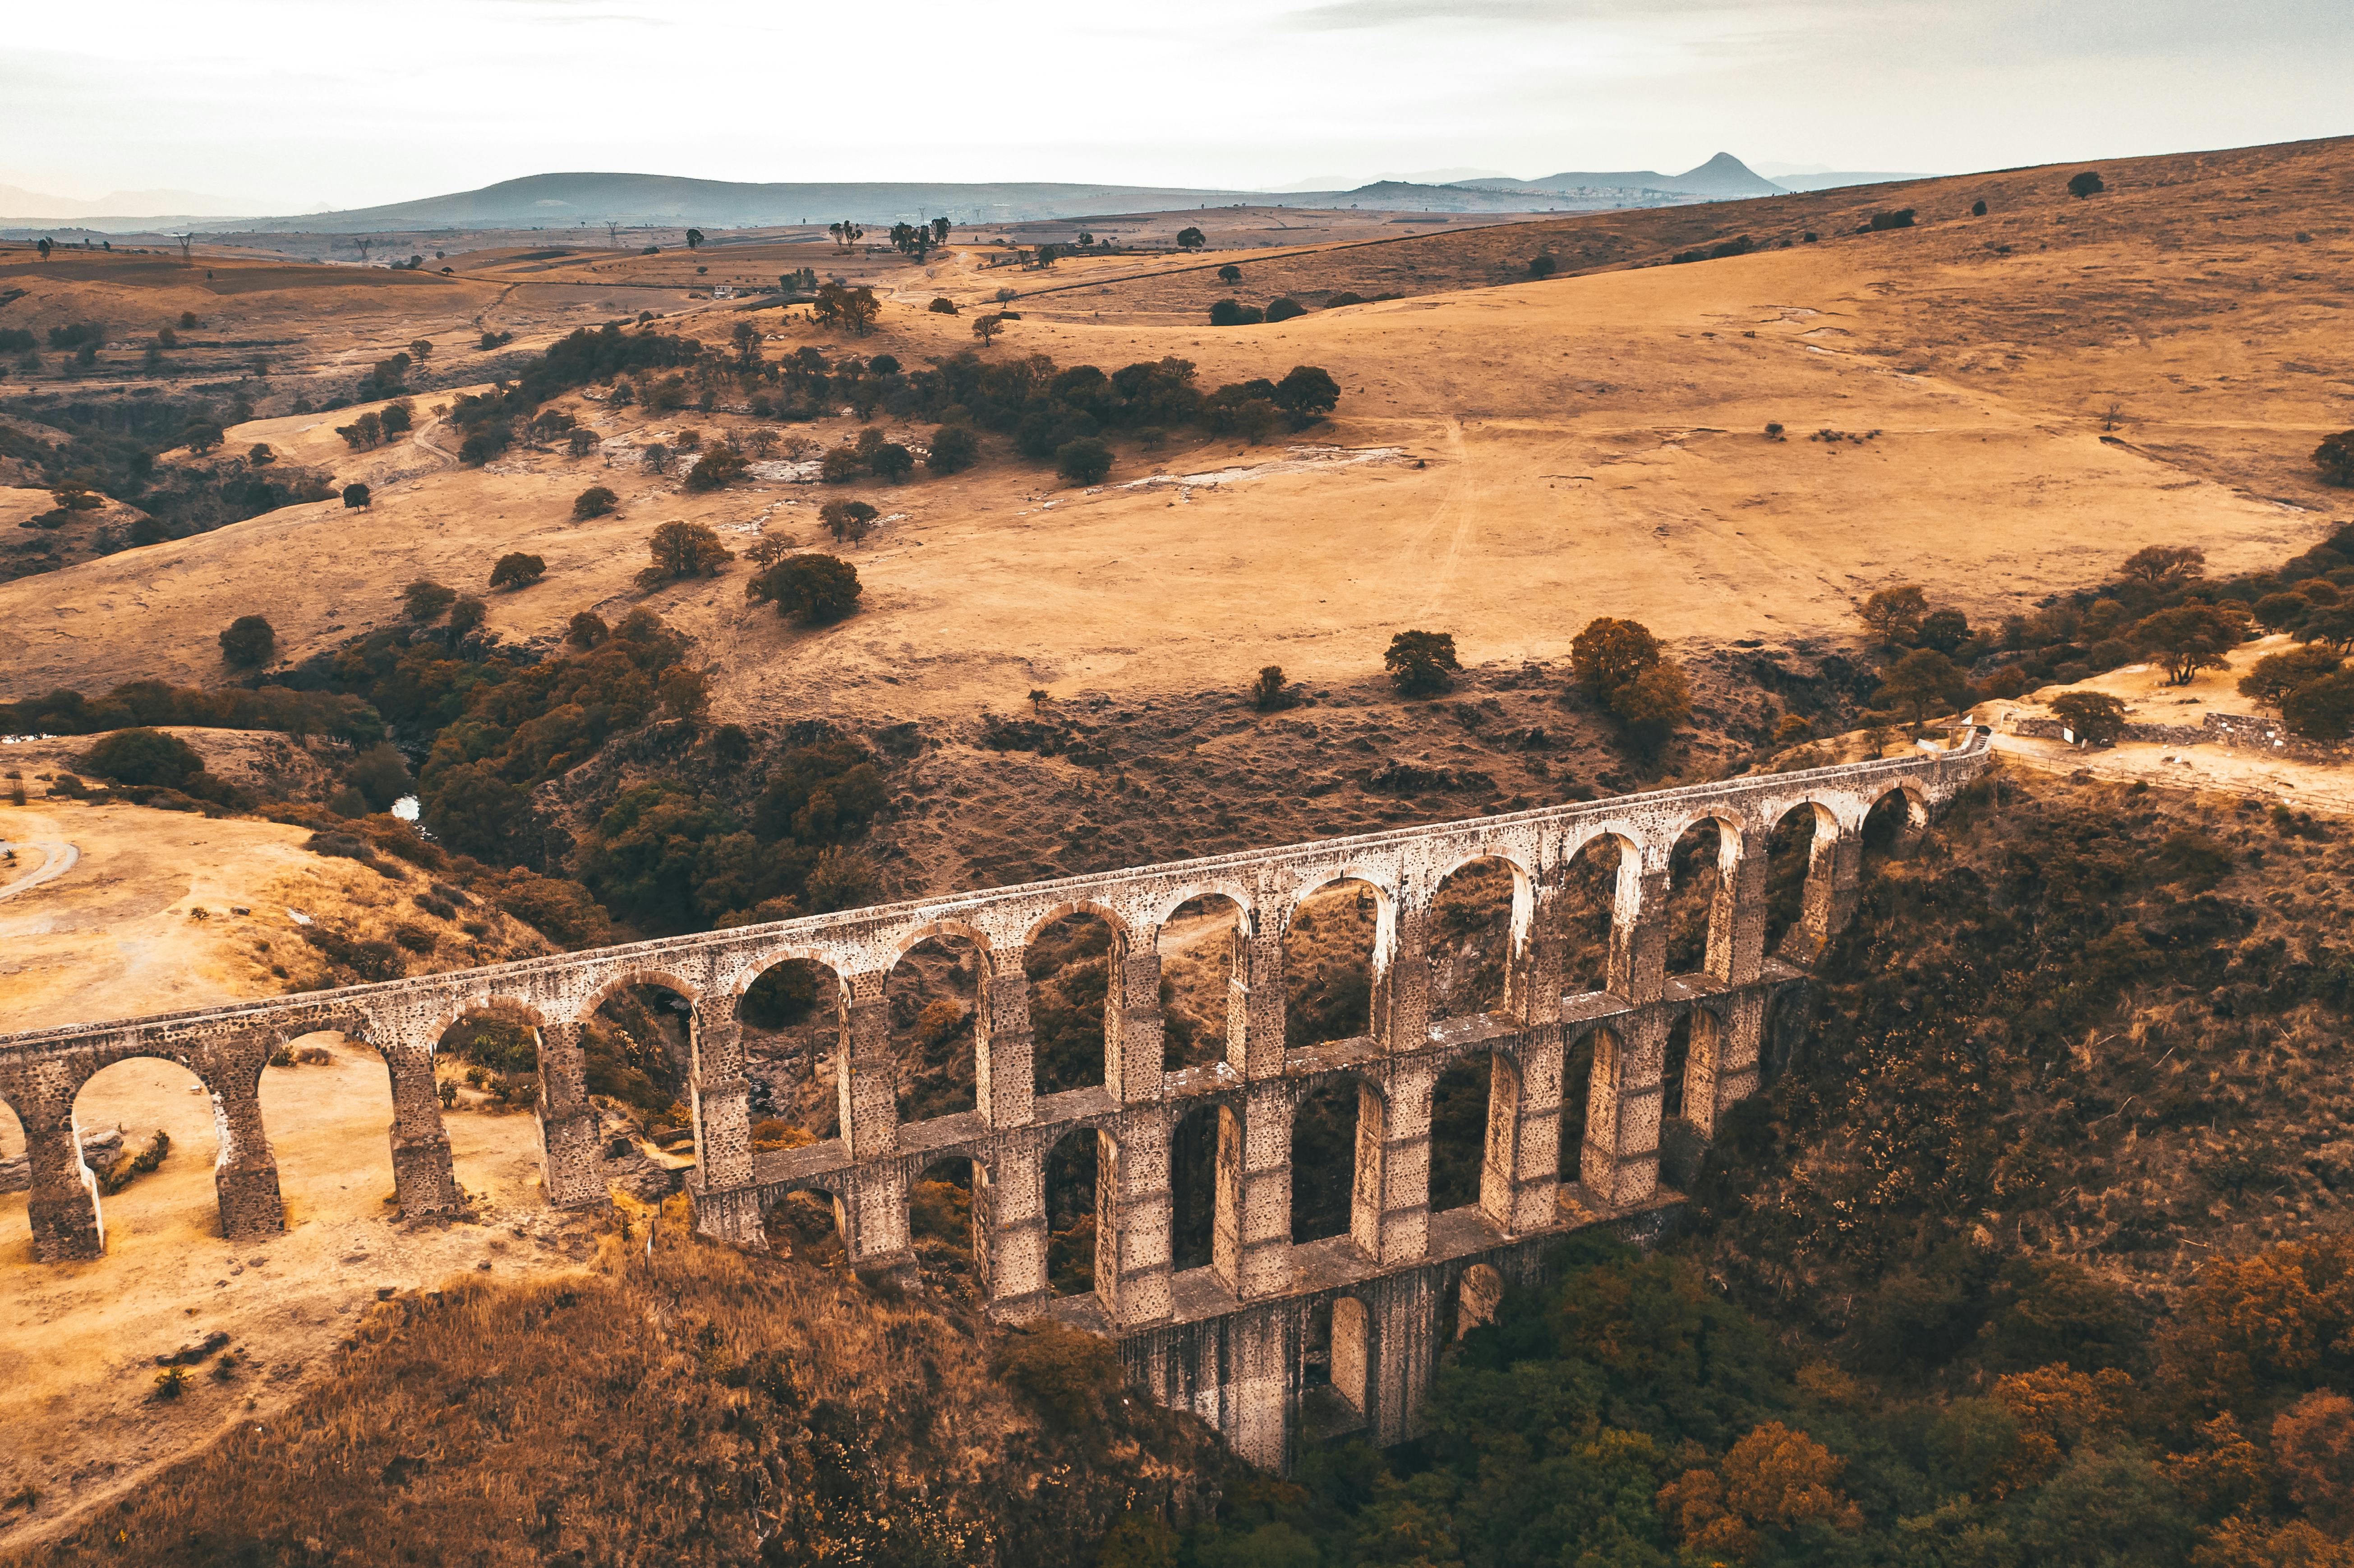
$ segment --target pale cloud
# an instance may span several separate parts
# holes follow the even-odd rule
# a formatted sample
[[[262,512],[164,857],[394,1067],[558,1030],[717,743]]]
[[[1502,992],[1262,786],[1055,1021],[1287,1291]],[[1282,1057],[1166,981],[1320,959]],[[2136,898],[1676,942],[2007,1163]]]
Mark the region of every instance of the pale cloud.
[[[403,200],[547,170],[608,169],[763,181],[1063,179],[1177,185],[1275,187],[1310,173],[1476,164],[1532,175],[1575,168],[1689,167],[1720,150],[1841,166],[1955,170],[2340,133],[2354,41],[2338,0],[1189,0],[1184,5],[1052,0],[780,7],[766,0],[405,0],[397,9],[289,0],[111,0],[104,7],[17,5],[0,39],[0,183],[79,196],[129,187],[255,191],[281,210]]]

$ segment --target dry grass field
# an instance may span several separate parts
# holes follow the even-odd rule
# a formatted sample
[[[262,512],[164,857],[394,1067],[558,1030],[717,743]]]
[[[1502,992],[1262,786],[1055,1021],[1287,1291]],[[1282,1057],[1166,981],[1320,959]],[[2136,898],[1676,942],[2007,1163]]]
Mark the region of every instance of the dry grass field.
[[[1207,276],[1190,272],[1119,286],[1039,295],[991,351],[1110,366],[1172,353],[1196,361],[1205,385],[1317,363],[1342,384],[1340,414],[1310,440],[1395,454],[1344,463],[1222,442],[1120,453],[1108,484],[1081,493],[1014,459],[951,478],[853,487],[888,519],[851,557],[867,586],[863,613],[835,630],[801,634],[741,598],[740,571],[646,600],[696,638],[719,670],[722,716],[817,706],[848,717],[960,715],[1046,691],[1226,688],[1269,662],[1317,681],[1369,673],[1398,628],[1450,629],[1469,663],[1556,657],[1592,615],[1630,615],[1677,639],[1846,635],[1856,600],[1882,583],[1917,579],[1980,616],[2016,609],[2146,543],[2199,541],[2225,570],[2300,548],[2336,504],[2305,460],[2320,433],[2345,425],[2348,385],[2335,364],[2346,296],[2348,143],[2115,164],[2107,195],[2068,198],[2065,168],[1709,207],[1570,217],[1405,242],[1425,257],[1624,244],[1638,229],[1679,244],[1695,223],[1768,239],[1784,222],[1820,222],[1823,240],[1716,260],[1465,288],[1250,327],[1212,329],[1175,309]],[[758,482],[700,498],[632,464],[631,450],[693,425],[707,438],[753,422],[725,411],[648,420],[569,398],[607,443],[587,460],[516,451],[478,471],[442,466],[429,423],[409,445],[335,464],[378,487],[365,515],[325,502],[0,587],[0,609],[23,641],[0,690],[105,684],[137,673],[219,679],[214,635],[234,615],[266,607],[295,657],[395,616],[398,586],[422,574],[477,590],[499,554],[523,548],[547,557],[546,582],[493,600],[493,624],[512,640],[547,639],[575,609],[634,604],[643,535],[673,516],[813,543],[817,487]],[[952,253],[894,294],[875,334],[853,340],[776,311],[756,313],[770,351],[893,352],[910,364],[970,345],[966,321],[921,310],[933,289],[984,296],[994,281]],[[348,339],[409,296],[502,319],[516,299],[594,291],[516,288],[498,305],[474,281],[335,270],[312,306],[292,287],[272,294],[273,331],[307,334],[314,313]],[[1833,227],[1897,196],[1920,207],[1922,227],[1861,236]],[[576,526],[567,503],[590,482],[621,493],[618,515]],[[229,438],[331,441],[272,418]],[[1329,251],[1329,281],[1350,282],[1352,258],[1402,250],[1381,245]],[[838,418],[797,430],[829,444],[855,428]],[[386,316],[363,356],[408,334]],[[733,314],[676,323],[714,339]],[[196,285],[156,281],[164,309]]]

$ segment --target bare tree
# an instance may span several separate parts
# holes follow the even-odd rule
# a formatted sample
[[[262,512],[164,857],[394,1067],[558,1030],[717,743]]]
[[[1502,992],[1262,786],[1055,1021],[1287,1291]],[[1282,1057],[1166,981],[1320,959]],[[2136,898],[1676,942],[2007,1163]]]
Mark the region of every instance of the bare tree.
[[[182,248],[184,265],[191,264],[191,248],[194,235],[190,232],[172,236]]]
[[[369,259],[371,248],[374,242],[373,238],[364,235],[352,236],[349,242],[357,253],[359,258],[364,263]]]

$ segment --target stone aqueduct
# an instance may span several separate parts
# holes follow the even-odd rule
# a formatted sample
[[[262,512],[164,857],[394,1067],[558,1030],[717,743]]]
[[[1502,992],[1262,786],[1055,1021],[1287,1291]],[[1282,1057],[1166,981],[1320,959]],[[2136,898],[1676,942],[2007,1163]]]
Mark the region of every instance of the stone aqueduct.
[[[1118,1338],[1131,1380],[1164,1404],[1195,1409],[1252,1462],[1282,1467],[1295,1452],[1310,1323],[1329,1335],[1332,1387],[1378,1442],[1411,1436],[1449,1309],[1483,1316],[1507,1279],[1535,1280],[1550,1243],[1580,1225],[1655,1229],[1675,1200],[1659,1182],[1664,1046],[1679,1016],[1692,1020],[1681,1115],[1698,1136],[1756,1086],[1766,1007],[1852,910],[1867,814],[1899,791],[1913,827],[1988,765],[1988,736],[1974,730],[1953,749],[991,890],[196,1012],[0,1035],[0,1096],[19,1117],[30,1146],[32,1234],[41,1260],[93,1258],[105,1250],[96,1180],[82,1162],[72,1105],[89,1077],[125,1057],[164,1057],[191,1069],[211,1095],[219,1137],[216,1177],[223,1233],[246,1237],[282,1227],[277,1171],[257,1097],[262,1065],[279,1044],[330,1029],[380,1051],[392,1079],[394,1185],[404,1218],[461,1209],[432,1065],[436,1042],[464,1012],[494,1001],[527,1008],[541,1036],[540,1126],[546,1196],[559,1207],[607,1202],[596,1112],[584,1090],[580,1023],[620,987],[658,982],[692,1003],[690,1097],[697,1162],[689,1181],[700,1231],[748,1246],[762,1246],[766,1209],[796,1189],[831,1193],[851,1258],[887,1266],[908,1254],[908,1189],[928,1166],[957,1157],[972,1162],[975,1268],[994,1316],[1066,1315]],[[838,980],[840,1137],[789,1152],[754,1151],[737,1000],[765,968],[792,958],[822,964]],[[976,1109],[922,1122],[898,1122],[884,981],[912,947],[944,933],[966,937],[983,955],[976,1027]],[[1113,931],[1102,1086],[1035,1096],[1023,948],[1044,923],[1077,909],[1101,916]],[[1343,879],[1369,885],[1377,902],[1370,1034],[1302,1049],[1285,1048],[1285,933],[1302,898]],[[1433,1022],[1426,940],[1431,898],[1450,873],[1482,860],[1509,867],[1514,885],[1504,1002],[1497,1012]],[[1165,1073],[1157,933],[1181,904],[1214,894],[1238,906],[1224,1061]],[[1349,1234],[1295,1246],[1290,1224],[1292,1113],[1303,1096],[1337,1079],[1360,1092]],[[1431,1092],[1449,1064],[1481,1051],[1494,1063],[1478,1205],[1434,1215],[1428,1206]],[[1047,1288],[1044,1160],[1061,1137],[1097,1132],[1097,1252],[1092,1297],[1054,1298]],[[1564,996],[1561,910],[1566,868],[1595,840],[1615,842],[1618,861],[1605,989]],[[1668,976],[1663,908],[1672,848],[1689,827],[1718,821],[1721,871],[1702,972]],[[1212,1106],[1217,1118],[1212,1263],[1172,1273],[1172,1139],[1182,1118]],[[1796,810],[1816,816],[1801,916],[1778,957],[1765,952],[1766,836]],[[1589,1033],[1594,1065],[1575,1181],[1560,1179],[1564,1058]]]

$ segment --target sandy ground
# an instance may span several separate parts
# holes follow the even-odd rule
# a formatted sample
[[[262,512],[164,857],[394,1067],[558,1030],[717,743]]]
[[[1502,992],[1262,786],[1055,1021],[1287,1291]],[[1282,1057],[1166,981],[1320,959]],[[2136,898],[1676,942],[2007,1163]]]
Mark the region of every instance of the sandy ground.
[[[2354,768],[2301,761],[2213,742],[2173,745],[2129,741],[2094,750],[2058,740],[2008,733],[2004,726],[2011,717],[2047,717],[2051,700],[2066,691],[2096,691],[2116,696],[2126,704],[2130,722],[2197,727],[2207,712],[2256,715],[2264,712],[2236,692],[2237,682],[2259,658],[2296,645],[2285,636],[2271,636],[2244,645],[2230,654],[2228,669],[2200,671],[2188,685],[2170,685],[2163,670],[2148,665],[2128,666],[2073,685],[2041,688],[2018,701],[1989,702],[1972,711],[1972,718],[1995,726],[1994,749],[2020,765],[2056,772],[2087,771],[2097,778],[2254,797],[2301,810],[2354,816]]]
[[[0,901],[0,1032],[163,1012],[284,991],[319,978],[322,960],[300,938],[294,913],[355,937],[376,937],[395,921],[434,933],[433,951],[403,957],[419,969],[462,968],[547,948],[536,935],[482,906],[458,911],[461,919],[486,923],[492,934],[481,939],[413,905],[428,880],[412,868],[397,882],[348,860],[321,856],[302,849],[309,831],[250,819],[217,818],[126,805],[39,800],[23,809],[0,805],[0,840],[74,845],[80,858],[70,871]]]
[[[324,1034],[303,1043],[329,1050],[330,1064],[265,1069],[260,1091],[280,1171],[289,1229],[278,1237],[229,1244],[219,1238],[211,1167],[216,1143],[211,1110],[188,1073],[168,1063],[141,1059],[116,1065],[92,1078],[75,1106],[83,1128],[122,1126],[129,1150],[143,1149],[157,1128],[170,1133],[173,1149],[159,1169],[101,1203],[109,1247],[102,1259],[63,1266],[33,1261],[25,1193],[0,1194],[0,1429],[12,1435],[0,1456],[0,1495],[36,1488],[37,1507],[0,1515],[0,1546],[15,1545],[52,1528],[70,1511],[109,1497],[237,1419],[267,1419],[328,1356],[361,1308],[385,1289],[430,1287],[462,1270],[511,1272],[567,1266],[587,1250],[586,1224],[546,1209],[540,1198],[532,1118],[456,1113],[447,1118],[458,1180],[476,1202],[463,1223],[403,1224],[390,1218],[389,1081],[379,1055]],[[155,1359],[224,1332],[238,1361],[226,1380],[214,1377],[217,1357],[194,1364],[182,1398],[154,1397]],[[22,1147],[10,1118],[0,1130],[9,1153]]]

